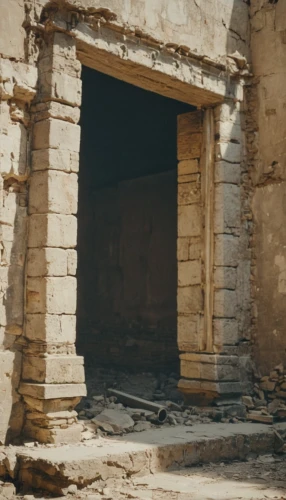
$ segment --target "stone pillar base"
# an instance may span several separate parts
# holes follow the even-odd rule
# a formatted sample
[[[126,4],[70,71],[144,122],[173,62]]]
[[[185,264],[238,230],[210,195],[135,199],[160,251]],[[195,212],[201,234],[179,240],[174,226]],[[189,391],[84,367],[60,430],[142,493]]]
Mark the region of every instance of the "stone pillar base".
[[[82,425],[78,423],[76,417],[74,423],[70,425],[66,424],[67,420],[63,419],[59,420],[58,416],[56,416],[57,420],[53,421],[50,421],[53,427],[49,428],[40,426],[41,420],[35,420],[27,421],[24,428],[24,434],[28,437],[37,441],[40,443],[56,444],[75,443],[79,443],[81,440],[81,433],[83,429]],[[55,423],[60,424],[56,426]]]
[[[214,403],[219,400],[227,400],[233,398],[238,398],[241,394],[241,385],[239,379],[239,360],[237,356],[225,356],[210,354],[185,353],[180,355],[181,363],[181,374],[183,378],[179,381],[178,388],[183,395],[186,403],[197,406],[207,406]]]
[[[34,439],[42,443],[51,443],[55,444],[64,443],[75,443],[81,440],[82,425],[77,422],[77,412],[73,410],[80,400],[82,396],[86,395],[86,389],[85,384],[42,384],[22,383],[20,387],[20,393],[23,395],[26,406],[26,420],[24,428],[24,436]]]

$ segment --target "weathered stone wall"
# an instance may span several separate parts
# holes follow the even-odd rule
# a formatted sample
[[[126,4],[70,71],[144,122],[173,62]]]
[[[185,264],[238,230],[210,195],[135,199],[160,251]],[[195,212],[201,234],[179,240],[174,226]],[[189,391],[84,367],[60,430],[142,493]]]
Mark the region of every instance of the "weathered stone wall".
[[[132,26],[142,32],[162,42],[188,47],[200,57],[204,57],[218,61],[225,61],[226,55],[231,54],[237,50],[244,56],[249,56],[249,37],[248,4],[243,0],[145,0],[57,0],[53,3],[64,4],[71,8],[85,11],[91,14],[101,12],[106,15],[108,19],[116,21],[120,25]],[[46,4],[46,0],[40,0],[42,5]]]
[[[240,104],[229,101],[211,110],[180,115],[178,123],[178,279],[178,342],[181,353],[181,379],[178,385],[191,401],[205,403],[220,396],[227,399],[248,391],[251,372],[249,345],[249,326],[250,320],[249,307],[245,306],[249,299],[249,260],[247,227],[243,220],[244,205],[242,180],[246,166],[245,161],[244,135],[242,131],[243,115]]]
[[[23,424],[23,406],[17,390],[21,373],[21,353],[23,341],[24,325],[24,291],[28,217],[27,206],[27,182],[29,170],[29,157],[28,152],[30,136],[30,124],[27,109],[36,92],[37,73],[35,69],[23,63],[0,58],[0,232],[0,290],[0,387],[1,393],[0,418],[0,443],[11,439],[20,432]]]
[[[178,366],[177,335],[177,311],[176,302],[177,280],[176,242],[177,228],[176,170],[174,171],[122,182],[117,186],[102,189],[94,192],[88,200],[89,221],[87,232],[80,231],[81,237],[77,242],[83,262],[79,269],[79,296],[77,335],[78,350],[84,355],[87,363],[100,364],[135,370],[150,370],[171,369]],[[84,215],[79,221],[84,220]]]
[[[75,414],[70,410],[84,393],[82,359],[75,356],[74,346],[74,316],[76,305],[75,253],[76,237],[76,193],[79,138],[80,74],[80,66],[76,58],[78,39],[52,34],[53,30],[69,30],[73,28],[72,17],[59,26],[42,16],[43,7],[52,4],[46,1],[0,0],[1,19],[0,24],[0,113],[1,227],[2,232],[1,249],[1,361],[0,382],[5,398],[0,421],[1,441],[7,440],[9,425],[13,435],[19,433],[22,425],[20,397],[17,390],[20,374],[21,345],[25,345],[22,382],[20,393],[24,395],[28,417],[25,428],[30,437],[46,441],[60,441],[64,439],[77,439],[80,433]],[[221,102],[226,88],[231,96],[234,86],[229,90],[230,78],[221,63],[228,65],[234,64],[236,73],[243,60],[240,56],[234,60],[225,57],[237,49],[240,54],[248,56],[248,6],[243,0],[219,1],[181,0],[175,4],[172,0],[156,2],[137,1],[57,0],[53,4],[91,15],[91,22],[86,30],[89,34],[102,13],[102,24],[107,22],[112,30],[131,28],[128,33],[136,44],[142,33],[150,45],[146,60],[152,73],[154,54],[151,48],[153,43],[159,51],[161,42],[174,54],[180,44],[182,53],[191,54],[197,65],[194,74],[187,58],[181,63],[178,55],[170,62],[157,61],[157,67],[168,68],[169,76],[162,80],[161,89],[172,92],[166,84],[167,78],[176,79],[177,67],[181,72],[185,87],[191,81],[196,93],[196,104]],[[113,47],[116,58],[123,59],[121,43],[115,36]],[[178,95],[184,102],[186,94],[190,103],[192,93],[178,90]],[[26,309],[24,289],[27,277],[28,304]],[[17,405],[18,412],[13,411],[14,422],[10,419],[12,404]],[[29,266],[25,266],[27,241],[29,249]],[[27,239],[27,204],[29,208],[30,221]],[[139,62],[145,58],[143,47],[142,54],[136,53]],[[31,114],[30,104],[38,94]],[[206,71],[209,63],[215,75]],[[108,47],[103,40],[104,51],[108,52]],[[81,19],[84,30],[86,18]],[[204,101],[205,85],[208,93]],[[30,189],[27,203],[27,185]],[[29,164],[33,152],[33,163]]]
[[[284,0],[273,2],[261,0],[252,2],[251,10],[253,71],[255,76],[255,81],[249,96],[249,103],[251,114],[252,141],[249,146],[252,183],[254,191],[253,202],[254,227],[253,248],[253,273],[256,281],[253,290],[254,299],[255,335],[254,355],[257,366],[264,376],[276,365],[286,361],[285,309],[286,305],[286,244],[285,221],[286,177],[286,5]]]

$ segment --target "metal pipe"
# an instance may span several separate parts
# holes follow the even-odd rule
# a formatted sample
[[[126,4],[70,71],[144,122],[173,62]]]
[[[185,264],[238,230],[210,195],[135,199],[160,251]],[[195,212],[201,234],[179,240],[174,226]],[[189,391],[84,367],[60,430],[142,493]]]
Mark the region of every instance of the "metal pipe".
[[[109,394],[115,396],[119,399],[118,400],[132,408],[140,408],[152,411],[157,415],[157,419],[160,423],[164,423],[167,418],[167,412],[166,408],[156,403],[145,400],[132,395],[127,393],[112,389],[108,389]]]

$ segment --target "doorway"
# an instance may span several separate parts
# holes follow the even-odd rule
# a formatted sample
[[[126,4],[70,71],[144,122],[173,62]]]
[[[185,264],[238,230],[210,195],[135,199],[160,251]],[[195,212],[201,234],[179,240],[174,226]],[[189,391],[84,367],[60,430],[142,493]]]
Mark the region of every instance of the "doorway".
[[[81,114],[81,146],[79,175],[78,252],[77,352],[85,357],[87,384],[94,371],[99,369],[130,372],[179,373],[179,357],[177,345],[177,259],[176,255],[177,227],[177,115],[194,110],[190,106],[137,87],[83,66],[83,98]]]

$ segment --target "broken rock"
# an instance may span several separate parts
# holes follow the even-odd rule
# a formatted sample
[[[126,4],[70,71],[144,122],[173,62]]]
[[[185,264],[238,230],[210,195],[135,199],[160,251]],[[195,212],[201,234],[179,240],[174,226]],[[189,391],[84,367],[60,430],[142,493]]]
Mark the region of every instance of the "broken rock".
[[[134,421],[127,412],[119,411],[111,409],[106,409],[96,417],[96,421],[109,424],[113,429],[113,431],[117,432],[121,432],[125,431],[130,430],[134,427]],[[95,420],[93,418],[93,423]]]
[[[151,428],[151,423],[149,422],[140,422],[135,425],[134,430],[136,432],[140,432],[145,431]]]

